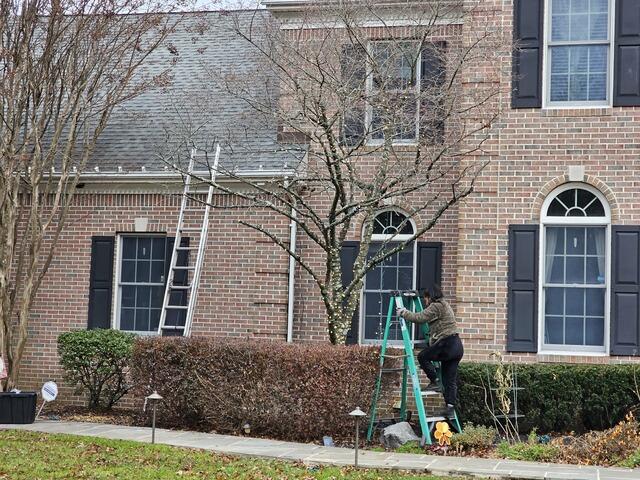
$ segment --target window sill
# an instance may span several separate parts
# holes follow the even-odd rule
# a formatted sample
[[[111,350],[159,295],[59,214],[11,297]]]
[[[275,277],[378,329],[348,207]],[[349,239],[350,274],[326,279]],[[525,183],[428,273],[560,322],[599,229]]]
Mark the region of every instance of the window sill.
[[[579,352],[557,351],[541,351],[537,353],[536,358],[537,361],[543,363],[570,363],[569,359],[572,357],[609,357],[608,352]]]
[[[608,106],[578,107],[574,106],[572,107],[562,107],[556,106],[550,107],[548,106],[542,109],[542,115],[545,117],[589,117],[612,116],[613,112],[613,108]]]

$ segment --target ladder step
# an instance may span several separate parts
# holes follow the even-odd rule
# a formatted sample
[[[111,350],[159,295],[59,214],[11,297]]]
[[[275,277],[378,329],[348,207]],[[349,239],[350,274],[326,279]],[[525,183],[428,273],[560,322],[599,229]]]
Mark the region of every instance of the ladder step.
[[[181,227],[179,230],[183,232],[201,232],[202,230],[202,228],[198,227]]]
[[[405,354],[401,355],[392,355],[386,354],[381,357],[385,358],[396,359],[405,358],[409,356]]]
[[[173,269],[176,270],[195,270],[195,266],[174,266]]]
[[[434,422],[447,420],[447,417],[443,416],[427,416],[426,419],[428,423]]]
[[[175,326],[163,325],[162,328],[162,330],[184,330],[185,327],[183,326]]]
[[[198,245],[194,245],[192,246],[182,246],[176,247],[176,250],[185,251],[193,250],[197,250],[199,247]]]
[[[427,391],[422,391],[421,394],[423,396],[442,395],[442,392],[430,390],[425,390]]]
[[[188,306],[178,305],[166,305],[165,308],[168,309],[176,309],[185,310],[189,308]]]
[[[173,285],[169,287],[170,289],[175,290],[187,290],[191,289],[191,284],[189,285],[184,286],[180,285]]]
[[[381,369],[382,374],[383,373],[388,373],[403,372],[404,370],[404,368],[388,368],[386,369],[385,368]]]

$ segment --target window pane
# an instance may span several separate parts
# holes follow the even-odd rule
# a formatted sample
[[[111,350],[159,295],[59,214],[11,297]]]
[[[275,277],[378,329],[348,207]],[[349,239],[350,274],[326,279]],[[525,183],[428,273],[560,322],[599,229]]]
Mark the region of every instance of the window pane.
[[[394,267],[386,267],[382,269],[382,290],[394,290],[398,288],[397,269]]]
[[[547,255],[552,254],[560,254],[560,255],[564,253],[564,233],[565,229],[561,227],[548,227],[546,230],[546,251]]]
[[[383,315],[382,301],[381,296],[371,293],[366,295],[365,308],[365,315],[370,316],[379,316]],[[385,309],[384,314],[386,317],[387,312]],[[384,307],[388,309],[388,305]]]
[[[586,289],[586,315],[593,316],[604,316],[605,293],[605,289]]]
[[[574,101],[586,101],[588,98],[588,74],[574,74],[569,76],[569,100]]]
[[[164,261],[165,255],[165,238],[154,238],[152,241],[152,258],[158,260]]]
[[[138,238],[137,259],[150,259],[151,255],[151,238]]]
[[[151,276],[150,281],[153,283],[164,283],[164,272],[165,266],[164,261],[155,260],[151,262]]]
[[[149,307],[150,303],[151,287],[145,286],[141,287],[136,287],[137,291],[136,298],[136,307]]]
[[[161,311],[160,309],[152,309],[150,312],[150,331],[157,330],[157,328],[158,330]]]
[[[567,211],[566,207],[559,202],[558,199],[554,199],[551,203],[548,209],[547,214],[549,216],[565,216]],[[566,99],[566,91],[562,99]],[[565,78],[567,77],[562,77]]]
[[[606,40],[608,37],[608,17],[606,13],[602,14],[593,14],[589,16],[589,38],[592,40]]]
[[[573,284],[575,283],[580,284],[584,283],[584,257],[566,257],[566,283]]]
[[[608,0],[590,0],[590,10],[592,13],[596,12],[607,12],[608,10]]]
[[[585,227],[570,227],[566,229],[566,243],[567,241],[566,253],[569,255],[583,255],[585,252]]]
[[[552,27],[552,41],[563,41],[569,40],[570,28],[569,30],[570,20],[570,15],[553,15],[551,29]]]
[[[135,309],[123,308],[120,315],[120,329],[129,331],[134,330],[134,323]]]
[[[545,342],[549,344],[563,344],[563,337],[564,339],[563,328],[564,330],[563,324],[562,317],[552,316],[546,316],[545,323]]]
[[[563,315],[564,309],[564,289],[560,288],[547,288],[545,291],[545,315]]]
[[[588,257],[586,261],[586,283],[591,284],[604,284],[604,257]]]
[[[124,286],[122,286],[121,293],[121,307],[135,307],[135,287],[127,285]]]
[[[157,308],[161,308],[164,297],[165,289],[164,287],[158,287],[160,286],[156,287],[151,287],[151,306]]]
[[[584,289],[571,288],[567,288],[565,291],[565,298],[566,304],[565,311],[565,315],[584,315],[584,303],[585,299],[584,294]]]
[[[585,40],[589,39],[589,14],[572,14],[570,22],[570,40],[576,41],[577,40]]]
[[[382,336],[380,324],[379,317],[365,317],[365,327],[364,331],[365,339],[370,340],[378,340],[382,338]]]
[[[137,245],[136,238],[132,237],[123,237],[122,240],[123,241],[122,248],[122,255],[123,259],[136,259],[136,251]]]
[[[131,260],[127,261],[125,260],[122,264],[122,272],[121,274],[122,278],[121,282],[135,282],[135,270],[136,264],[135,260]]]
[[[149,331],[149,309],[136,309],[135,324],[135,331]]]
[[[365,282],[365,288],[372,290],[377,290],[381,289],[381,268],[378,266],[366,273]]]
[[[577,13],[588,12],[589,8],[589,0],[572,0],[571,3],[571,12],[572,14]]]
[[[550,47],[551,58],[550,89],[550,101],[593,101],[606,100],[607,73],[608,67],[608,45],[591,45],[589,46],[558,46]]]
[[[377,139],[385,139],[385,132],[389,132],[394,140],[411,140],[416,138],[416,122],[417,118],[416,114],[417,98],[413,93],[389,95],[374,102],[371,127],[372,131],[372,138]]]
[[[584,318],[582,317],[574,318],[576,317],[567,317],[565,327],[565,344],[570,345],[584,345]]]
[[[552,0],[552,13],[555,14],[569,13],[570,11],[570,0]]]
[[[564,258],[560,256],[555,256],[553,257],[547,257],[547,263],[546,267],[547,275],[547,283],[564,283]]]
[[[398,290],[408,290],[412,289],[413,284],[413,280],[412,276],[413,270],[412,268],[399,268],[398,279]]]
[[[152,262],[146,261],[138,261],[136,267],[137,267],[136,276],[136,282],[143,283],[148,283],[150,280],[150,263]]]
[[[598,255],[603,256],[605,252],[605,246],[604,241],[605,229],[598,227],[594,228],[587,228],[587,255]]]
[[[585,338],[585,345],[591,345],[604,346],[604,318],[591,318],[586,318]]]

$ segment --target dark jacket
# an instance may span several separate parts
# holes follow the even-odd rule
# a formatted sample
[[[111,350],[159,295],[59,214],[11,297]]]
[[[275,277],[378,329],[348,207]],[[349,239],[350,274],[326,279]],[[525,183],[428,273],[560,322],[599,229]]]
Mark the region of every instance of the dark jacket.
[[[455,315],[450,305],[444,300],[441,299],[436,301],[431,302],[427,308],[421,312],[414,313],[407,311],[402,315],[405,319],[414,323],[427,323],[429,326],[429,343],[431,346],[443,338],[458,333]]]

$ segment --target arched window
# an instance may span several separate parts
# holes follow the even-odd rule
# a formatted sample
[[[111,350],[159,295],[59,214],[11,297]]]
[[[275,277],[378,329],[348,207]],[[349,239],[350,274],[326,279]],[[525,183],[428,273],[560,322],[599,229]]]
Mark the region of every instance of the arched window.
[[[361,337],[363,343],[372,343],[382,339],[390,297],[389,291],[414,289],[415,280],[415,242],[412,242],[401,251],[388,258],[367,273],[363,293],[363,317]],[[369,258],[373,257],[383,247],[388,250],[398,243],[409,239],[415,232],[414,224],[402,213],[389,209],[378,214],[375,219],[372,240],[369,250]],[[389,332],[391,340],[401,340],[400,326]]]
[[[609,287],[608,264],[610,213],[608,205],[602,194],[590,186],[582,184],[569,184],[555,190],[543,204],[542,215],[541,284],[541,309],[540,320],[542,328],[541,351],[605,352],[608,327],[607,291]]]

